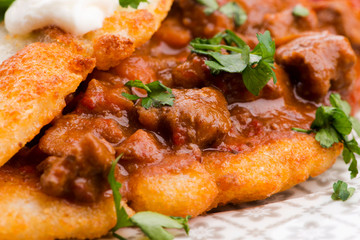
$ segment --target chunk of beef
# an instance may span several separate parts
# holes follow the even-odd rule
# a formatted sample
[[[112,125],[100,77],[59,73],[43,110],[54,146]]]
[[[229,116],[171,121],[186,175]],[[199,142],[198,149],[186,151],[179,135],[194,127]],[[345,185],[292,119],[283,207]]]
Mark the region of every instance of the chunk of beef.
[[[291,35],[300,34],[307,31],[316,30],[318,24],[317,17],[314,11],[310,10],[310,14],[305,17],[297,17],[293,15],[293,6],[279,12],[266,14],[264,16],[264,22],[263,20],[264,29],[270,30],[272,38],[278,39],[285,38]]]
[[[269,81],[260,92],[258,96],[256,96],[249,91],[246,87],[243,81],[241,74],[226,73],[222,73],[213,78],[212,82],[213,86],[217,87],[225,96],[228,103],[231,104],[237,102],[249,102],[254,101],[261,98],[268,99],[274,99],[279,98],[282,94],[282,89],[278,82],[276,85],[271,78]],[[277,76],[278,76],[278,69],[274,69]]]
[[[89,133],[100,138],[103,138],[114,145],[119,144],[125,137],[118,123],[111,119],[107,119],[96,117],[91,117],[81,116],[73,114],[69,114],[64,116],[57,120],[51,128],[47,130],[44,136],[40,139],[39,148],[45,153],[50,155],[61,156],[74,155],[78,149],[74,147],[80,140],[81,142],[83,136]]]
[[[354,78],[354,73],[353,68],[356,58],[355,54],[348,40],[344,37],[323,32],[324,33],[316,33],[298,38],[278,48],[276,55],[276,61],[287,69],[292,79],[296,81],[296,86],[298,94],[307,99],[315,100],[319,100],[326,96],[330,89],[339,91],[347,89],[351,84]]]
[[[267,29],[271,30],[272,35],[283,36],[281,35],[286,34],[285,30],[289,30],[293,32],[297,31],[302,30],[303,25],[310,25],[307,23],[310,19],[304,19],[305,23],[297,22],[290,13],[295,5],[300,3],[305,6],[307,2],[306,0],[240,0],[235,1],[240,4],[246,11],[248,15],[247,21],[240,27],[238,32],[243,34],[255,43],[257,42],[256,33],[263,32]],[[281,21],[282,24],[286,24],[281,26],[275,21]],[[280,29],[275,28],[280,26]],[[292,25],[293,22],[296,25]]]
[[[144,109],[143,107],[137,106],[137,110],[139,115],[139,120],[143,125],[149,129],[154,130],[171,129],[173,143],[177,146],[194,143],[201,147],[205,147],[224,136],[229,130],[231,126],[230,116],[224,96],[218,91],[212,88],[203,88],[201,89],[186,89],[178,90],[174,89],[173,92],[176,97],[174,105],[171,107],[167,106],[160,108],[152,108],[148,110]]]
[[[73,154],[60,156],[50,156],[37,167],[43,173],[40,180],[41,186],[44,192],[52,196],[61,197],[69,197],[78,201],[92,202],[98,199],[103,190],[107,186],[106,181],[109,170],[112,162],[115,158],[115,152],[111,145],[107,142],[98,138],[91,134],[87,134],[82,136],[81,140],[73,144]]]
[[[132,80],[139,79],[145,83],[149,83],[154,81],[157,80],[155,71],[148,60],[152,60],[141,56],[134,55],[130,57],[125,59],[116,67],[113,70],[120,78],[125,79],[128,81]]]
[[[170,46],[176,48],[182,48],[187,46],[191,40],[192,38],[190,30],[184,27],[179,19],[176,18],[181,17],[173,10],[172,14],[173,15],[166,18],[161,25],[159,29],[155,34],[154,37],[158,38],[165,42]]]
[[[212,76],[210,72],[210,69],[205,63],[206,58],[204,56],[200,56],[196,54],[191,54],[185,62],[179,65],[173,69],[172,74],[173,80],[175,85],[186,88],[190,88],[201,87],[205,85],[205,84]]]
[[[115,148],[118,155],[123,154],[121,161],[126,161],[137,164],[157,162],[163,158],[164,147],[155,138],[152,134],[146,131],[139,129],[132,135],[117,147]]]
[[[227,29],[233,30],[235,26],[234,24],[234,20],[229,18],[224,14],[217,10],[212,13],[207,15],[204,11],[205,7],[199,3],[194,0],[178,0],[177,2],[179,6],[183,11],[183,18],[182,22],[184,26],[190,29],[194,37],[210,38],[218,33],[223,31]],[[227,1],[223,1],[224,3]]]
[[[127,113],[125,111],[130,111],[133,107],[133,102],[122,96],[123,92],[129,93],[128,88],[126,87],[119,87],[108,84],[94,79],[89,82],[88,87],[82,98],[79,103],[77,108],[75,112],[81,114],[81,113],[106,115],[109,114],[120,117]]]
[[[358,48],[360,47],[360,32],[357,30],[360,29],[360,18],[359,14],[348,0],[321,0],[319,1],[314,1],[313,6],[318,18],[320,30],[321,29],[327,30],[333,33],[343,35],[349,38],[352,44]]]

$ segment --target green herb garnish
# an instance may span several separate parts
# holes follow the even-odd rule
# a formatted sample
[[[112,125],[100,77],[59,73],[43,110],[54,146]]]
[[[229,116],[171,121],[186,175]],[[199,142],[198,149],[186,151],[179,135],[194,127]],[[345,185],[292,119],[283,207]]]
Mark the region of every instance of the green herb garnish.
[[[353,195],[355,191],[355,188],[351,187],[348,188],[348,184],[340,180],[337,181],[337,182],[333,184],[333,188],[334,192],[331,197],[334,200],[340,200],[345,201]]]
[[[243,8],[242,8],[235,2],[229,2],[221,7],[220,8],[216,0],[195,0],[201,5],[205,6],[204,13],[207,15],[213,14],[212,13],[217,10],[219,11],[231,19],[233,19],[236,26],[240,26],[240,25],[244,24],[247,19],[247,15]]]
[[[145,109],[149,109],[151,107],[155,107],[157,108],[165,105],[172,106],[174,102],[175,97],[172,93],[172,90],[161,83],[162,82],[156,81],[146,84],[145,84],[139,80],[133,80],[135,81],[130,81],[125,84],[125,86],[131,87],[135,87],[140,88],[146,90],[148,96],[144,97],[138,97],[137,95],[133,95],[126,93],[122,93],[122,95],[130,100],[136,100],[141,99],[141,103],[142,105]]]
[[[198,3],[204,6],[205,6],[204,12],[206,15],[210,15],[211,14],[215,11],[219,9],[219,6],[216,0],[196,0]]]
[[[7,10],[15,0],[0,0],[0,21],[3,21],[4,19],[5,13]]]
[[[228,17],[234,19],[234,22],[236,26],[239,26],[245,23],[247,19],[247,15],[246,13],[237,3],[233,2],[230,2],[226,4],[219,8],[219,11],[226,15]]]
[[[145,212],[140,212],[131,217],[131,221],[143,231],[145,235],[149,237],[152,240],[169,240],[175,237],[163,228],[169,228],[182,229],[189,230],[188,221],[188,217],[180,221],[171,217],[166,216],[158,213],[152,212]]]
[[[113,196],[115,204],[115,208],[117,217],[117,221],[115,226],[111,230],[113,236],[121,240],[126,239],[116,233],[117,230],[124,227],[139,227],[145,235],[149,237],[150,240],[171,240],[175,237],[163,228],[169,228],[184,229],[188,235],[189,229],[188,221],[190,216],[185,217],[187,218],[175,217],[169,217],[158,213],[146,211],[137,213],[130,218],[123,207],[121,205],[121,201],[122,197],[119,191],[121,187],[121,183],[117,182],[114,174],[116,165],[122,155],[122,153],[112,164],[108,177],[108,181],[113,192]]]
[[[332,106],[320,106],[317,110],[315,119],[311,125],[310,130],[308,130],[293,128],[294,131],[309,133],[315,133],[315,139],[320,143],[322,147],[329,148],[335,143],[343,142],[344,148],[342,153],[345,163],[351,163],[348,169],[351,173],[351,178],[355,178],[358,174],[357,161],[355,157],[355,153],[360,155],[360,149],[357,142],[353,137],[350,141],[349,136],[353,129],[359,136],[360,130],[360,124],[358,120],[350,116],[351,108],[347,102],[342,100],[339,94],[330,94],[330,102]]]
[[[275,43],[271,38],[270,32],[266,30],[264,34],[256,34],[259,41],[258,45],[251,51],[249,46],[233,32],[227,29],[225,32],[217,35],[211,39],[195,39],[189,44],[193,47],[192,52],[210,57],[210,59],[205,61],[213,74],[218,74],[222,72],[237,73],[242,73],[243,80],[246,87],[253,95],[258,95],[261,90],[268,82],[272,77],[275,84],[277,80],[273,69],[275,69],[274,63],[275,47]],[[226,44],[222,44],[223,41]]]
[[[309,10],[300,4],[298,4],[293,8],[292,13],[293,15],[297,17],[306,17],[310,14]]]
[[[115,176],[115,171],[116,165],[119,160],[122,156],[122,154],[118,156],[118,157],[112,164],[108,177],[108,181],[112,190],[115,206],[116,211],[117,219],[116,225],[113,227],[111,231],[114,232],[120,228],[125,227],[133,226],[133,225],[128,216],[125,210],[121,205],[121,201],[122,197],[119,191],[122,185],[122,184],[116,181]]]
[[[126,8],[130,6],[132,8],[137,9],[140,3],[143,2],[149,2],[146,0],[119,0],[119,5],[122,7]]]

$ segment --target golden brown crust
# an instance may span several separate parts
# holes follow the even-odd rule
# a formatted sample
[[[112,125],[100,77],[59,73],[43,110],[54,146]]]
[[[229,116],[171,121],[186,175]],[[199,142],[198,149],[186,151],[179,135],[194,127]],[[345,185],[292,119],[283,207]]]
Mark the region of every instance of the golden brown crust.
[[[35,43],[28,46],[17,54],[4,62],[0,67],[0,87],[1,91],[0,100],[0,167],[38,133],[43,126],[47,124],[58,115],[65,106],[65,97],[76,90],[81,81],[91,72],[95,65],[94,59],[82,56],[59,44],[53,43]]]
[[[192,216],[196,216],[206,211],[212,203],[217,195],[218,191],[214,178],[207,172],[202,164],[195,160],[188,163],[185,156],[180,159],[176,159],[177,164],[174,166],[163,164],[142,169],[131,175],[128,183],[130,195],[128,198],[131,202],[130,206],[136,211],[144,211],[148,210],[158,212],[171,216],[180,216],[184,217],[188,215]],[[174,160],[170,159],[167,161],[171,162]]]
[[[328,149],[321,147],[314,137],[306,134],[297,133],[292,137],[286,137],[272,141],[264,145],[258,146],[251,151],[238,154],[227,152],[205,152],[202,159],[202,163],[191,167],[191,171],[185,168],[175,173],[166,172],[163,166],[152,167],[148,169],[143,169],[130,177],[129,183],[130,189],[128,199],[131,203],[131,207],[138,211],[150,210],[169,215],[185,216],[190,215],[194,217],[219,205],[224,205],[228,203],[238,203],[264,199],[274,194],[287,189],[312,177],[316,176],[330,168],[342,150],[342,145],[338,144]]]
[[[94,56],[97,66],[101,69],[107,69],[118,64],[123,59],[131,55],[135,48],[149,40],[153,34],[157,30],[170,8],[173,0],[154,0],[143,10],[124,10],[116,12],[113,16],[105,20],[103,28],[90,33],[84,38],[77,38],[54,27],[49,27],[36,32],[34,38],[48,43],[37,43],[29,45],[13,57],[4,62],[0,67],[0,85],[1,89],[0,104],[0,166],[13,156],[16,152],[36,135],[44,125],[48,124],[61,110],[65,106],[64,99],[69,93],[74,92],[79,84],[94,67],[94,60],[84,56]]]
[[[321,147],[314,137],[309,135],[299,133],[293,138],[288,138],[276,140],[265,145],[256,147],[253,151],[241,154],[234,154],[226,152],[206,152],[203,158],[203,163],[207,171],[214,176],[219,190],[219,194],[210,208],[229,203],[238,203],[264,199],[278,192],[286,190],[299,183],[303,182],[310,177],[316,176],[322,173],[332,166],[336,159],[342,151],[342,144],[337,144],[328,149]]]
[[[64,239],[73,238],[81,239],[92,238],[96,238],[102,236],[108,232],[110,228],[114,226],[116,220],[112,196],[105,197],[100,201],[92,205],[82,205],[71,203],[63,199],[54,198],[43,193],[38,187],[38,177],[34,175],[23,173],[30,169],[13,168],[5,165],[0,171],[0,196],[1,200],[0,209],[0,239],[5,240],[23,239],[30,240]]]
[[[145,9],[141,9],[130,11],[118,11],[113,15],[105,20],[102,28],[86,35],[85,38],[93,42],[93,49],[97,64],[97,69],[106,70],[119,64],[120,61],[128,57],[134,52],[135,48],[140,46],[150,39],[153,34],[157,31],[162,21],[166,16],[172,4],[173,0],[153,0]]]
[[[338,144],[328,149],[322,148],[311,135],[297,134],[295,138],[285,138],[273,141],[263,146],[259,146],[252,151],[240,154],[234,154],[222,152],[211,152],[205,153],[202,164],[196,161],[183,159],[180,167],[173,168],[169,162],[169,166],[160,166],[155,169],[144,169],[131,176],[129,184],[131,192],[129,199],[136,211],[150,210],[169,215],[183,216],[190,215],[194,217],[214,207],[231,202],[236,203],[267,198],[271,195],[289,188],[296,184],[305,181],[308,177],[320,174],[326,170],[332,165],[342,149],[342,145]],[[48,196],[39,189],[39,177],[36,171],[32,174],[27,166],[13,168],[8,164],[0,168],[0,212],[2,212],[0,220],[0,239],[43,239],[66,238],[94,238],[106,234],[115,223],[115,212],[112,198],[105,198],[97,204],[87,207],[70,203],[60,199]]]

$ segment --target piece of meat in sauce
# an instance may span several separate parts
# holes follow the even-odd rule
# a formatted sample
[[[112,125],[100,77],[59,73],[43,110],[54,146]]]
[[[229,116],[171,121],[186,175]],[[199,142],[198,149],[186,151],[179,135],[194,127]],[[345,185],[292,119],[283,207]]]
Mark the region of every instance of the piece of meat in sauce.
[[[72,154],[59,156],[50,156],[37,167],[42,173],[40,180],[40,183],[43,191],[49,195],[57,197],[68,197],[83,202],[94,202],[106,187],[107,185],[106,178],[112,163],[115,158],[115,152],[111,145],[107,141],[100,139],[89,133],[85,135],[82,135],[81,140],[75,142],[72,146]]]
[[[318,101],[324,98],[330,90],[342,91],[347,89],[351,84],[354,78],[354,71],[353,67],[356,60],[355,54],[349,42],[344,36],[334,35],[325,32],[302,36],[278,48],[276,54],[276,63],[283,65],[290,75],[291,79],[295,81],[297,93],[307,99]]]
[[[170,130],[173,143],[177,146],[194,143],[202,147],[207,146],[222,138],[230,129],[231,125],[230,116],[224,96],[217,90],[208,87],[200,89],[174,89],[173,93],[176,97],[174,105],[171,107],[166,106],[159,108],[151,108],[147,110],[139,106],[136,107],[139,115],[139,121],[147,128],[151,130]]]
[[[211,75],[210,69],[205,63],[206,57],[196,54],[191,54],[186,61],[176,67],[172,71],[172,75],[173,81],[176,86],[187,88],[191,88],[202,87],[212,78],[212,73]]]
[[[163,159],[163,152],[165,151],[164,146],[162,146],[160,142],[149,132],[139,129],[132,135],[118,146],[115,149],[118,155],[123,154],[121,161],[125,161],[137,164],[142,164],[151,163],[159,161]]]
[[[268,99],[275,99],[281,97],[283,91],[281,87],[278,83],[274,84],[273,80],[271,78],[268,82],[260,92],[258,96],[256,96],[249,91],[246,87],[243,81],[241,73],[235,74],[226,73],[221,73],[213,78],[212,85],[219,89],[224,95],[228,103],[231,104],[237,102],[251,102],[261,98]],[[275,73],[280,72],[275,69]]]
[[[50,155],[46,160],[41,163],[38,168],[42,173],[41,179],[40,183],[43,191],[52,196],[61,197],[65,197],[82,202],[92,202],[97,200],[107,185],[106,181],[109,168],[111,167],[111,163],[115,158],[115,151],[113,146],[118,144],[125,139],[123,132],[116,121],[99,117],[82,116],[74,114],[69,114],[58,119],[51,128],[47,130],[44,136],[40,139],[39,146],[40,150],[44,153]]]
[[[81,140],[84,135],[90,133],[99,138],[102,138],[116,146],[126,138],[119,124],[115,120],[98,117],[91,117],[84,115],[83,116],[72,114],[64,116],[57,120],[51,128],[47,130],[44,136],[40,139],[39,146],[44,153],[51,155],[60,156],[71,155],[74,153],[74,149],[73,145]]]
[[[210,38],[218,33],[227,30],[234,30],[235,26],[233,19],[228,17],[224,14],[217,10],[212,13],[207,15],[204,11],[206,7],[199,3],[194,0],[179,0],[175,2],[183,11],[182,22],[184,26],[191,30],[193,37],[197,37]],[[226,1],[222,1],[221,5],[226,3]]]
[[[240,4],[246,11],[248,18],[244,24],[240,26],[237,32],[246,36],[253,44],[257,44],[256,34],[264,32],[266,30],[270,30],[272,35],[278,37],[284,37],[292,33],[297,33],[306,30],[305,27],[312,27],[316,21],[312,12],[307,18],[302,19],[298,19],[292,16],[292,9],[297,4],[302,4],[303,6],[307,6],[307,0],[238,0],[236,2]],[[255,47],[251,43],[250,47]]]
[[[299,34],[303,32],[309,31],[317,29],[318,21],[315,12],[309,9],[309,15],[305,17],[298,17],[293,15],[293,6],[292,6],[284,10],[274,13],[269,13],[264,15],[263,23],[264,29],[271,31],[271,36],[275,39],[285,38],[292,35]]]
[[[339,34],[348,37],[351,42],[356,48],[360,48],[360,32],[357,30],[360,29],[360,14],[354,8],[349,0],[327,0],[313,1],[312,6],[317,15],[318,19],[318,24],[320,29],[327,30],[335,34]]]
[[[83,113],[90,114],[97,114],[106,115],[110,113],[115,116],[120,118],[127,115],[127,112],[133,108],[133,102],[129,100],[122,96],[122,93],[129,93],[127,87],[121,87],[93,79],[89,83],[86,91],[83,95],[79,103],[75,112],[79,114]]]

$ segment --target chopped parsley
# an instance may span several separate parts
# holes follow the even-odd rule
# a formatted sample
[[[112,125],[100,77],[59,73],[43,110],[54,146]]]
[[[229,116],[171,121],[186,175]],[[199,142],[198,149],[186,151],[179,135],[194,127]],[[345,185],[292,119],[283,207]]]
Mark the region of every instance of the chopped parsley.
[[[317,110],[315,119],[311,125],[310,130],[308,130],[293,128],[294,131],[309,133],[315,133],[315,139],[320,143],[322,147],[327,148],[331,147],[335,143],[343,142],[344,148],[342,153],[345,163],[350,163],[349,170],[351,173],[351,178],[355,178],[358,174],[357,161],[354,154],[360,155],[360,148],[355,138],[349,139],[353,129],[359,136],[360,130],[360,124],[358,120],[350,116],[351,108],[347,102],[342,100],[339,94],[330,94],[330,100],[331,106],[320,106]]]
[[[205,6],[204,12],[206,15],[210,15],[211,14],[215,11],[219,9],[219,6],[216,0],[196,0],[198,3],[204,6]]]
[[[344,147],[342,154],[344,160],[346,164],[350,164],[349,169],[351,178],[355,178],[358,174],[357,161],[355,155],[356,154],[360,155],[360,148],[358,142],[350,135],[353,130],[360,136],[360,122],[350,115],[351,109],[350,105],[346,101],[342,100],[339,94],[330,94],[330,100],[331,106],[320,106],[317,110],[315,119],[311,125],[310,130],[306,130],[297,128],[293,128],[295,131],[307,133],[315,133],[315,139],[319,142],[322,147],[327,148],[331,147],[335,143],[343,143]],[[333,200],[340,200],[344,201],[351,197],[355,190],[354,188],[349,188],[345,182],[339,180],[339,181],[333,184],[334,193],[331,196]]]
[[[189,227],[188,222],[190,215],[185,218],[177,217],[170,217],[157,213],[148,211],[142,212],[137,213],[131,217],[129,217],[126,211],[121,205],[121,201],[122,197],[119,191],[121,187],[121,183],[117,182],[114,175],[116,166],[118,162],[122,155],[120,155],[112,164],[108,177],[108,181],[112,190],[115,204],[115,208],[117,217],[117,221],[115,226],[111,230],[113,236],[121,240],[126,239],[116,233],[117,230],[124,227],[139,227],[146,236],[151,240],[171,240],[175,237],[163,228],[169,228],[184,229],[188,235],[189,232]]]
[[[137,9],[140,3],[143,2],[149,2],[146,0],[119,0],[119,5],[122,7],[126,8],[130,6],[132,8]]]
[[[189,44],[193,47],[192,52],[210,57],[205,62],[210,68],[212,74],[218,74],[222,72],[237,73],[242,73],[242,77],[246,88],[254,95],[258,95],[261,90],[268,82],[272,77],[275,84],[277,80],[273,69],[275,69],[274,63],[275,47],[275,43],[272,39],[269,31],[265,31],[264,34],[256,34],[259,41],[258,45],[251,51],[249,46],[233,32],[227,29],[224,33],[217,34],[213,39],[195,39]],[[226,44],[222,44],[223,41]]]
[[[10,6],[15,0],[1,0],[0,3],[0,21],[3,21],[4,19],[5,13]]]
[[[334,192],[331,197],[334,200],[340,200],[345,201],[351,197],[354,193],[355,192],[355,188],[351,187],[348,188],[348,184],[340,180],[337,181],[337,182],[333,184],[333,188]]]
[[[245,23],[247,19],[247,15],[243,8],[240,7],[237,3],[233,2],[230,2],[226,4],[219,8],[219,11],[224,14],[228,17],[234,19],[234,22],[236,26],[239,26]]]
[[[220,8],[216,0],[195,0],[201,5],[205,6],[204,13],[207,15],[213,14],[212,13],[217,10],[219,11],[231,19],[233,19],[236,26],[240,26],[240,25],[244,24],[247,19],[247,15],[243,8],[242,8],[235,2],[229,2],[221,7]]]
[[[136,95],[132,95],[127,93],[122,93],[122,96],[126,97],[128,99],[133,101],[136,100],[141,99],[141,103],[142,105],[145,109],[149,109],[151,107],[155,107],[157,108],[165,105],[172,106],[174,103],[175,96],[172,94],[172,90],[161,83],[162,82],[156,81],[146,84],[145,84],[139,80],[133,80],[135,81],[130,81],[125,84],[125,86],[130,87],[135,87],[146,90],[148,96],[144,97],[140,97]]]
[[[298,4],[293,8],[292,13],[295,17],[306,17],[310,14],[309,10],[300,4]]]

